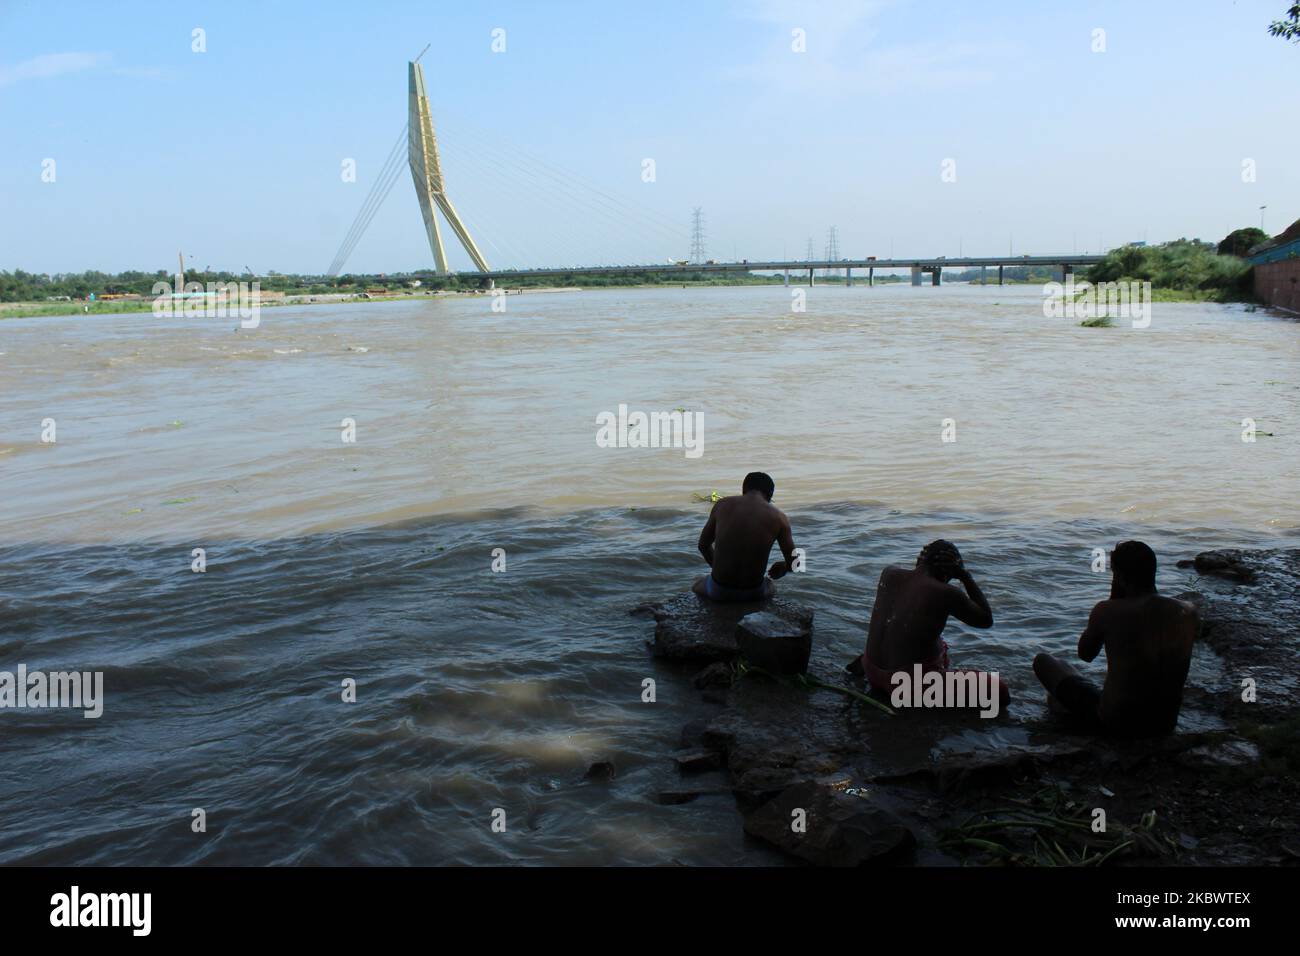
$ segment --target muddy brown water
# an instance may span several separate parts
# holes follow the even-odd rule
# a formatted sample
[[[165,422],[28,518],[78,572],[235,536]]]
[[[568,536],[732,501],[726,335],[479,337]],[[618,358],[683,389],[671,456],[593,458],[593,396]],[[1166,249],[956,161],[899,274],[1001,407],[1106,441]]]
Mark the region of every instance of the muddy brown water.
[[[770,471],[809,567],[781,587],[814,607],[821,665],[860,651],[876,575],[939,535],[956,540],[991,601],[998,625],[989,633],[950,628],[955,662],[998,669],[1021,689],[1009,717],[977,742],[966,729],[946,750],[1019,737],[1018,722],[1041,712],[1028,664],[1037,649],[1069,652],[1106,579],[1091,570],[1092,549],[1139,536],[1157,548],[1164,591],[1197,586],[1173,561],[1209,547],[1300,544],[1296,445],[1300,346],[1294,321],[1237,307],[1156,303],[1150,328],[1085,329],[1044,315],[1038,287],[813,288],[801,314],[782,287],[605,291],[509,297],[503,314],[485,296],[263,310],[259,329],[234,331],[237,319],[158,319],[148,314],[3,320],[0,336],[0,668],[103,670],[106,710],[98,721],[60,710],[1,710],[0,861],[122,863],[749,863],[773,858],[743,838],[734,802],[722,795],[664,807],[652,797],[676,781],[669,754],[685,721],[711,712],[683,672],[652,662],[642,645],[651,627],[627,608],[681,590],[702,569],[693,545],[708,508],[694,496],[734,491],[748,469]],[[597,447],[596,416],[623,403],[636,410],[703,414],[703,450]],[[1190,680],[1208,688],[1224,679],[1212,653],[1201,648]],[[597,760],[615,763],[612,782],[583,779]],[[207,810],[208,833],[190,832],[193,808]],[[1272,435],[1241,442],[1243,418]],[[657,679],[657,703],[641,703],[644,678]],[[206,549],[207,573],[191,572],[192,549]],[[344,678],[357,681],[357,703],[340,700]],[[492,832],[493,809],[506,810],[507,833]],[[41,442],[44,420],[54,419],[57,442]],[[957,441],[943,442],[943,419],[954,419]],[[355,421],[356,442],[343,443],[343,419]],[[495,548],[505,550],[505,573],[491,571]]]

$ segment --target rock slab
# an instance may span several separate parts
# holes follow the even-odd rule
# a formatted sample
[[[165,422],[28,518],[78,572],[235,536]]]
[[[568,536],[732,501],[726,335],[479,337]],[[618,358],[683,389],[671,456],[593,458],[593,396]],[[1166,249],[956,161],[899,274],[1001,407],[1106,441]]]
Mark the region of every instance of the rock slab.
[[[880,805],[872,797],[846,793],[816,781],[805,781],[790,787],[749,815],[744,824],[745,832],[809,863],[826,866],[855,866],[896,863],[909,854],[917,843],[914,834],[894,813]]]
[[[812,649],[812,630],[811,613],[806,619],[795,619],[768,611],[761,611],[746,615],[737,624],[736,638],[740,655],[749,663],[775,674],[802,674],[806,672]]]
[[[738,626],[744,617],[761,611],[781,619],[792,634],[807,632],[811,641],[813,609],[778,596],[761,602],[727,603],[713,602],[688,591],[666,602],[639,606],[632,613],[646,612],[653,615],[656,625],[652,647],[656,656],[666,659],[698,662],[731,661],[739,655]]]

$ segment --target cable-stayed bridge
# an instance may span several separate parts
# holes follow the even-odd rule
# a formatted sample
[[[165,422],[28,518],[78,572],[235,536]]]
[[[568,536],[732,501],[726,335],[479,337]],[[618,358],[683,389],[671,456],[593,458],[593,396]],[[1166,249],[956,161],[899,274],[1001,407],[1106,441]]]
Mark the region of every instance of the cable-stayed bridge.
[[[585,241],[600,224],[619,235],[645,236],[661,248],[684,249],[688,240],[684,230],[659,214],[612,195],[518,149],[501,149],[470,128],[461,130],[453,142],[451,166],[458,166],[464,175],[490,176],[490,194],[505,203],[506,215],[516,215],[529,204],[550,203],[535,217],[553,231],[544,238],[551,263],[544,268],[492,268],[483,246],[499,261],[532,262],[510,240],[518,232],[518,223],[489,222],[484,208],[475,209],[474,223],[485,228],[473,233],[450,199],[443,159],[447,144],[437,139],[419,56],[408,64],[408,120],[378,173],[327,272],[338,276],[406,167],[412,176],[436,275],[450,276],[439,213],[475,268],[455,273],[461,280],[481,280],[484,285],[515,279],[641,274],[774,272],[815,285],[817,271],[842,273],[846,285],[854,285],[854,270],[867,285],[874,284],[876,271],[910,270],[912,285],[921,285],[928,274],[932,285],[940,285],[942,269],[980,268],[982,282],[992,278],[992,268],[1000,285],[1006,266],[1049,267],[1067,273],[1073,268],[1103,261],[1100,255],[898,258],[707,261],[676,260],[594,264],[583,254]]]

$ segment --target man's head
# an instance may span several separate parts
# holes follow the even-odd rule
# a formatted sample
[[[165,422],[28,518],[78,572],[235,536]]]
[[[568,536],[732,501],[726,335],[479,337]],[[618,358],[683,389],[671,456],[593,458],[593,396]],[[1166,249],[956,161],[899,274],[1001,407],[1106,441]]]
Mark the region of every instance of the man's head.
[[[917,560],[917,568],[927,570],[935,576],[946,582],[956,576],[962,565],[961,556],[955,544],[943,539],[939,539],[925,546],[921,551]]]
[[[1112,593],[1125,593],[1140,594],[1154,591],[1157,566],[1157,559],[1151,548],[1141,541],[1130,540],[1119,543],[1111,554],[1111,563],[1113,578]]]
[[[770,476],[761,472],[753,472],[746,475],[742,487],[742,493],[746,494],[752,491],[756,491],[762,493],[765,499],[770,502],[774,494],[775,486]]]

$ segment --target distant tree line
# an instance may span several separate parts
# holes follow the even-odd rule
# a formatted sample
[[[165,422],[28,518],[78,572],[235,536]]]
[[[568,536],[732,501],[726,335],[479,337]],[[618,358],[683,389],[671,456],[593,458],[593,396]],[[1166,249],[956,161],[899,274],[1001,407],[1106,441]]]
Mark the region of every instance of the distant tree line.
[[[358,292],[376,288],[391,291],[470,291],[484,287],[484,281],[472,275],[439,276],[429,273],[375,274],[347,274],[334,277],[272,273],[258,275],[196,270],[185,272],[185,283],[258,282],[262,291],[304,295]],[[82,300],[91,295],[122,294],[151,295],[156,282],[176,283],[175,275],[164,270],[148,273],[136,270],[110,274],[92,270],[80,273],[44,274],[15,270],[11,272],[0,271],[0,302],[33,302],[65,298]],[[650,284],[764,284],[781,280],[781,276],[759,276],[748,273],[719,273],[676,270],[672,271],[600,275],[555,275],[510,277],[507,284],[512,288],[548,287],[560,285],[590,287],[632,286]]]

